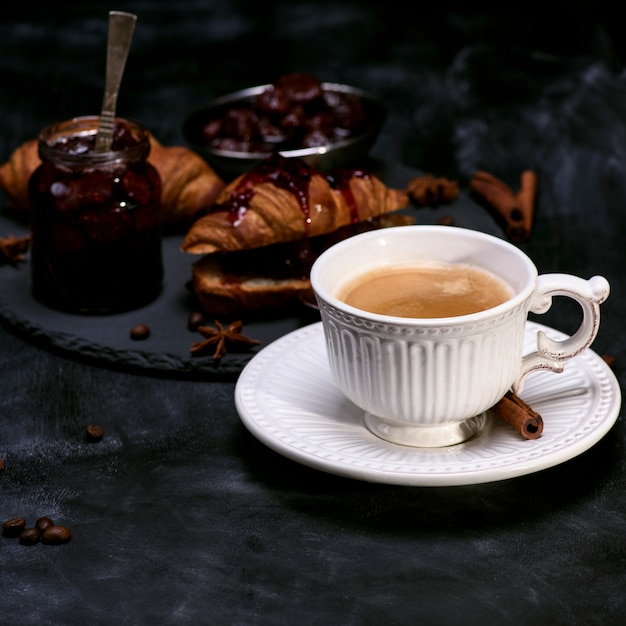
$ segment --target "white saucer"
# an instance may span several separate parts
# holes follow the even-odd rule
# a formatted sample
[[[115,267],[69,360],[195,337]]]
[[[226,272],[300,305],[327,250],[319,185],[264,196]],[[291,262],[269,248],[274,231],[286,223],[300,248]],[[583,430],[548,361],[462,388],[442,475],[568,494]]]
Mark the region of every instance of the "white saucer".
[[[512,478],[549,468],[571,459],[590,448],[608,432],[617,419],[621,404],[621,392],[616,378],[604,360],[589,349],[565,364],[565,371],[559,374],[543,371],[532,373],[526,379],[521,397],[543,416],[544,428],[541,438],[526,440],[501,419],[489,412],[485,427],[467,442],[444,448],[416,448],[389,443],[369,432],[363,422],[363,412],[344,396],[333,382],[328,365],[321,321],[287,334],[262,349],[244,368],[236,385],[235,402],[242,421],[248,430],[264,444],[288,458],[321,471],[356,479],[381,483],[420,486],[446,486],[476,484]],[[536,330],[541,329],[554,339],[563,339],[565,335],[543,325],[527,322],[525,353],[532,350]]]

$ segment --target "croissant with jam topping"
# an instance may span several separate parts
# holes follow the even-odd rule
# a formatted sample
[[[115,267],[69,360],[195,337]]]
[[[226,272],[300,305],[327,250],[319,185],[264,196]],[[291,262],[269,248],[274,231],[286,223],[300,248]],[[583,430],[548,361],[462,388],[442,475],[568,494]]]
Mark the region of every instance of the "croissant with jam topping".
[[[332,175],[322,175],[301,159],[287,158],[275,153],[225,187],[207,214],[196,220],[187,233],[181,247],[183,251],[195,254],[246,250],[313,237],[332,232],[343,226],[360,222],[406,207],[410,202],[405,190],[389,188],[377,177],[357,169],[343,170]]]

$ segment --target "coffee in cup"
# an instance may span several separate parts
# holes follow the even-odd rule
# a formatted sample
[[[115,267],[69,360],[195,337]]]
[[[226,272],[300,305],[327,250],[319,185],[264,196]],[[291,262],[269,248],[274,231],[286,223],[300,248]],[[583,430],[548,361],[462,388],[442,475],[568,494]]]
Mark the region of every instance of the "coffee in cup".
[[[468,264],[434,263],[417,263],[372,269],[356,276],[337,292],[337,297],[348,305],[374,313],[385,315],[412,318],[427,318],[450,317],[475,313],[501,304],[514,295],[509,285],[492,273]]]

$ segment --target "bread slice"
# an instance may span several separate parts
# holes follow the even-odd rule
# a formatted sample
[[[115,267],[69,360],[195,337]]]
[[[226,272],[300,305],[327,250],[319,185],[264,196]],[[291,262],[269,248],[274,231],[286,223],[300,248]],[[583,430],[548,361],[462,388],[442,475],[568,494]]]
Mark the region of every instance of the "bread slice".
[[[250,250],[207,254],[192,265],[192,286],[199,302],[204,311],[220,318],[239,317],[263,310],[279,309],[300,301],[310,303],[314,302],[309,275],[312,264],[322,251],[346,237],[377,228],[414,224],[414,218],[403,214],[391,213],[347,226],[327,235],[278,244]]]
[[[311,299],[311,287],[308,279],[295,277],[289,278],[270,278],[251,273],[247,275],[235,277],[224,272],[221,265],[220,255],[207,255],[193,265],[193,289],[203,310],[220,318],[246,314],[263,309],[279,309],[300,299]]]

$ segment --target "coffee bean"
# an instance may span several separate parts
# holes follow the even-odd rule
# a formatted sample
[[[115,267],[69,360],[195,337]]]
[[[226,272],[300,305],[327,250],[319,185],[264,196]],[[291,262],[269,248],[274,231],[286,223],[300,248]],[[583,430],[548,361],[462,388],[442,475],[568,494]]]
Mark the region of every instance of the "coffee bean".
[[[22,517],[19,517],[8,520],[3,523],[3,535],[11,537],[15,537],[19,536],[24,529],[26,525],[26,519]]]
[[[88,442],[97,442],[101,441],[104,435],[104,430],[102,426],[94,424],[89,424],[86,428],[85,437]]]
[[[53,525],[44,529],[41,534],[41,539],[43,543],[50,545],[58,545],[70,541],[71,537],[71,532],[69,528],[59,525]]]
[[[19,542],[24,545],[33,545],[39,542],[41,537],[40,531],[36,528],[26,528],[20,533],[19,538]]]
[[[45,517],[40,517],[36,522],[35,526],[37,530],[42,531],[51,526],[55,526],[53,521],[50,517],[44,516]]]
[[[205,323],[205,317],[203,313],[196,311],[190,314],[188,318],[188,329],[191,331],[197,331],[198,327]]]
[[[131,339],[136,340],[143,340],[147,339],[150,335],[150,327],[145,324],[137,324],[130,329],[130,335]]]

